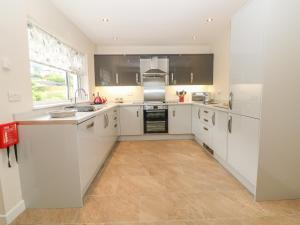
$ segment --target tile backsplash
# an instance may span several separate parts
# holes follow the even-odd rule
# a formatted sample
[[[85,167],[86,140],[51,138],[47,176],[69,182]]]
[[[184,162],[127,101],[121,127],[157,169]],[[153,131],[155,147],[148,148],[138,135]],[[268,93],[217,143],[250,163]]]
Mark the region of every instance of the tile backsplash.
[[[110,102],[115,102],[116,97],[117,98],[123,98],[124,102],[139,102],[143,101],[143,87],[141,86],[113,86],[109,87],[96,87],[95,89],[95,93],[96,95],[99,91],[99,95],[107,98],[109,103]],[[191,101],[191,93],[194,92],[199,92],[204,91],[213,92],[213,86],[207,85],[185,85],[183,86],[166,86],[166,101],[176,101],[179,99],[176,95],[176,91],[180,91],[184,90],[188,93],[185,97],[185,101]]]

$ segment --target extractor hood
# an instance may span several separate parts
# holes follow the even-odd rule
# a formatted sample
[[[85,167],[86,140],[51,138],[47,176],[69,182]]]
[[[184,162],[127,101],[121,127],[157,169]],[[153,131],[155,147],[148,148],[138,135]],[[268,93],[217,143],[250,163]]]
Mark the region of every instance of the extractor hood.
[[[162,65],[164,65],[166,60],[165,59],[161,59],[157,57],[151,57],[151,59],[147,59],[148,63],[147,63],[150,67],[151,68],[147,67],[149,68],[142,74],[145,76],[165,76],[167,73],[167,71],[162,70],[161,67],[165,67]]]

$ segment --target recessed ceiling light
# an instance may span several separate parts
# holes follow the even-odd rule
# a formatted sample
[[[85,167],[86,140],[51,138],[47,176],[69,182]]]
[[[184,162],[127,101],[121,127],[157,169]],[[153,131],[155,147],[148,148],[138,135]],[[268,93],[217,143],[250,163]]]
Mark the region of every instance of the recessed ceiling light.
[[[102,18],[101,21],[104,22],[109,22],[109,18]]]
[[[206,22],[213,22],[213,18],[208,18],[207,17]]]
[[[113,40],[116,41],[118,40],[118,37],[114,37]]]

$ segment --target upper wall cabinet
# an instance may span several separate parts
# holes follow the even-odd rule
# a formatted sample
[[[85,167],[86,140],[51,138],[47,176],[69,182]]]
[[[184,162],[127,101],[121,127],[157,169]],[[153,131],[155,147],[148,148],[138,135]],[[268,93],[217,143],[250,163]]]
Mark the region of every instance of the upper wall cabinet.
[[[144,55],[95,55],[95,80],[96,86],[137,86],[141,85],[140,62],[140,58],[146,56]],[[213,85],[213,54],[195,54],[193,55],[166,55],[169,59],[169,85]],[[147,57],[151,57],[153,55],[147,55]]]
[[[169,84],[172,85],[213,85],[213,54],[196,54],[194,55],[169,55]]]
[[[95,55],[95,80],[96,86],[136,86],[140,85],[140,57],[137,55],[127,55],[129,56],[121,55]]]

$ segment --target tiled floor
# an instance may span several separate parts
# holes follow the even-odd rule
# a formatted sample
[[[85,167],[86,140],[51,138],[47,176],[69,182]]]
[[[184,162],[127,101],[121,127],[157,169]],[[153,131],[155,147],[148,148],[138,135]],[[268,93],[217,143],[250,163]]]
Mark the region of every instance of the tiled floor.
[[[126,225],[130,224],[143,225],[300,225],[300,201],[286,201],[257,203],[253,201],[252,196],[229,174],[213,159],[204,152],[199,145],[192,141],[142,141],[140,142],[123,142],[119,143],[102,175],[98,175],[87,194],[85,205],[80,209],[27,209],[13,224],[69,224]]]

